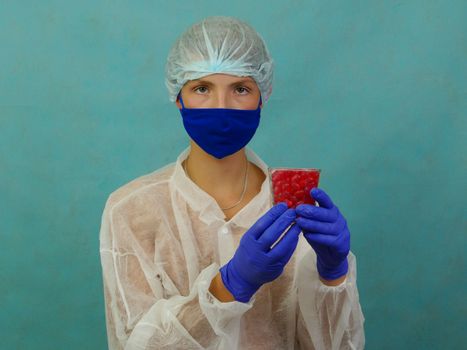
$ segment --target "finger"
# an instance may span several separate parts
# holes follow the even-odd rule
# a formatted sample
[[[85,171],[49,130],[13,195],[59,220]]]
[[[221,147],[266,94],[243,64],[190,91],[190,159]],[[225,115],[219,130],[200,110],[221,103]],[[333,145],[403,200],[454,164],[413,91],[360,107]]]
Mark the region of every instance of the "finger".
[[[254,223],[248,231],[250,235],[256,239],[258,239],[268,227],[269,227],[286,211],[288,207],[286,203],[282,202],[275,205],[271,208],[259,219]]]
[[[337,221],[339,216],[339,212],[336,206],[331,209],[324,208],[315,206],[308,204],[301,204],[296,207],[296,213],[300,216],[309,219],[313,219],[318,221],[329,222],[333,222]]]
[[[320,207],[331,209],[334,205],[330,197],[322,189],[318,188],[313,188],[310,192],[311,196],[317,201],[318,201]]]
[[[333,245],[336,239],[336,236],[329,235],[316,233],[304,233],[304,236],[309,243],[312,244],[314,243],[324,245],[329,247]]]
[[[288,261],[292,255],[298,243],[299,237],[301,230],[297,224],[293,224],[280,240],[271,250],[268,254],[274,263],[275,262],[281,259],[284,263]]]
[[[330,223],[318,221],[301,217],[296,218],[296,222],[304,231],[308,232],[319,233],[329,235],[337,235],[343,227],[342,226],[340,221],[334,223]]]
[[[292,208],[287,210],[268,228],[264,232],[257,240],[260,244],[264,251],[269,251],[271,246],[281,235],[290,224],[295,220],[296,216],[295,209]]]

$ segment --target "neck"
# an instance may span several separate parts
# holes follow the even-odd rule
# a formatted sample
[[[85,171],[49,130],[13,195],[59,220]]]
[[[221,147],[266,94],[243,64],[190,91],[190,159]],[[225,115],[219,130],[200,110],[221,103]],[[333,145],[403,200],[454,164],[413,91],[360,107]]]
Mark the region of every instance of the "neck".
[[[246,156],[244,148],[233,154],[222,159],[218,159],[206,153],[191,140],[191,150],[185,162],[187,171],[190,177],[197,185],[215,198],[231,202],[238,200],[243,188],[246,165]]]

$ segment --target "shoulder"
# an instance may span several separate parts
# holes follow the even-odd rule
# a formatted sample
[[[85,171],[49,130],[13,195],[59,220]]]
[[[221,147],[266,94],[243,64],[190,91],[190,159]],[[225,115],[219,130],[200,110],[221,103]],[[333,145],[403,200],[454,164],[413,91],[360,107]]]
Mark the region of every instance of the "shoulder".
[[[150,252],[151,242],[154,242],[161,223],[167,217],[167,213],[171,205],[169,183],[175,167],[175,163],[171,163],[155,171],[136,178],[121,186],[111,193],[106,201],[101,221],[100,240],[101,249],[111,249],[111,247],[125,250],[132,250],[132,242],[138,242],[139,246]]]
[[[156,199],[165,193],[168,187],[168,183],[173,173],[175,167],[175,163],[171,163],[150,173],[138,177],[126,183],[115,190],[108,196],[106,203],[106,210],[113,210],[121,206],[125,206],[132,202],[132,205],[139,202],[144,205],[142,202],[148,200],[152,197]]]

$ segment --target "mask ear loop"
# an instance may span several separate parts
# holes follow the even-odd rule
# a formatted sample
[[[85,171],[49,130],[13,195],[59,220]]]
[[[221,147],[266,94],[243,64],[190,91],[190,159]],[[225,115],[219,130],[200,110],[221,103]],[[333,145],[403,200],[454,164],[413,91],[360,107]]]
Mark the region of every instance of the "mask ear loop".
[[[179,92],[178,96],[180,101],[182,105],[182,109],[186,109],[185,108],[181,94],[181,92]]]

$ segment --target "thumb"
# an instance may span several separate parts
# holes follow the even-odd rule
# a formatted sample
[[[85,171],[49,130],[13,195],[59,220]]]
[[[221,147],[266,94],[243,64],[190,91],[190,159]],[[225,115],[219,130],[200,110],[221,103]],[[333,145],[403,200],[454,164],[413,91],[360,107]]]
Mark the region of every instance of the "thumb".
[[[247,232],[256,239],[258,239],[266,229],[274,223],[288,208],[287,203],[282,202],[275,205],[271,208],[259,219],[255,223]]]

